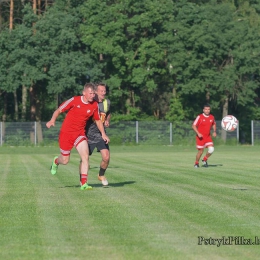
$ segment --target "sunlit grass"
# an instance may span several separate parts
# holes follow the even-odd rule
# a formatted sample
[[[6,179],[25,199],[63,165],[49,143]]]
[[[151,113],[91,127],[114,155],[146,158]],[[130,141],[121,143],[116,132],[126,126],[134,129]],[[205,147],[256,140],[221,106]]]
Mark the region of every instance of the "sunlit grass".
[[[154,146],[135,146],[131,147],[121,146],[111,146],[111,162],[106,174],[110,184],[108,188],[103,188],[97,178],[101,154],[95,152],[90,159],[89,183],[94,187],[92,191],[80,191],[79,186],[78,167],[79,159],[76,152],[72,152],[71,161],[67,166],[60,166],[57,175],[52,176],[48,170],[53,157],[58,153],[58,148],[35,147],[21,148],[0,148],[0,235],[0,259],[178,259],[257,259],[260,253],[260,245],[223,245],[218,246],[211,241],[211,245],[205,245],[205,241],[198,245],[198,237],[218,239],[238,236],[254,240],[256,236],[260,237],[260,210],[258,204],[260,197],[259,160],[260,147],[242,146],[233,147],[217,146],[213,155],[209,160],[209,168],[193,169],[196,151],[194,147]]]

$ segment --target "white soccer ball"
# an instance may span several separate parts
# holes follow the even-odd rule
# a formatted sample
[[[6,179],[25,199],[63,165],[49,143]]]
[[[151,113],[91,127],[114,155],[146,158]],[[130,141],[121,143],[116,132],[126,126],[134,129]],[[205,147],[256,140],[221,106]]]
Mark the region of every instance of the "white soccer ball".
[[[237,129],[238,123],[238,122],[237,118],[232,115],[228,115],[226,116],[222,119],[221,124],[222,129],[228,132],[231,132]]]

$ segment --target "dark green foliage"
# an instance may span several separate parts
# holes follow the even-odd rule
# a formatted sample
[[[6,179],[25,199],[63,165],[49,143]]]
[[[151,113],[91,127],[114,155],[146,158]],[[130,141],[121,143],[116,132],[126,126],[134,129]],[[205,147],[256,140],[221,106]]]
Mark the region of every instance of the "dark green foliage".
[[[11,121],[15,120],[14,105],[14,91],[18,96],[18,120],[21,120],[22,96],[22,86],[27,87],[26,115],[25,122],[32,119],[30,111],[34,101],[37,105],[37,120],[48,120],[56,106],[73,95],[79,95],[85,82],[94,81],[102,81],[107,82],[115,121],[124,120],[152,120],[165,119],[174,122],[192,120],[201,112],[204,102],[211,103],[212,111],[218,121],[222,118],[224,100],[228,100],[228,113],[233,114],[238,118],[259,119],[259,44],[260,6],[258,1],[207,0],[199,1],[146,0],[142,1],[133,0],[119,1],[87,0],[47,1],[48,7],[44,6],[35,13],[32,9],[32,1],[15,1],[14,22],[13,30],[9,32],[9,1],[1,1],[0,54],[0,115]],[[242,131],[249,135],[246,127]]]

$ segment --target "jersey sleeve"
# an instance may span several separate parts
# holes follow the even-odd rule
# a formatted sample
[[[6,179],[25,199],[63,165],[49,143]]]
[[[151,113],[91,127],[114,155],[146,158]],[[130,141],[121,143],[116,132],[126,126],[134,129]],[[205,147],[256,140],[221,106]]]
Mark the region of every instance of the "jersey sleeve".
[[[193,125],[197,126],[199,122],[200,118],[200,116],[199,114],[195,120],[194,119]]]
[[[63,102],[59,107],[60,112],[64,112],[70,109],[74,106],[74,97],[72,97],[72,98]]]

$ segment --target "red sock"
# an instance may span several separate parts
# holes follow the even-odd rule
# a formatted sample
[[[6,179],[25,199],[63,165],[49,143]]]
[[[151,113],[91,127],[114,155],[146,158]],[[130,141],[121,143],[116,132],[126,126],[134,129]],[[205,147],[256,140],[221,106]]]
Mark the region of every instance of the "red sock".
[[[81,185],[85,185],[83,184],[87,183],[87,178],[88,174],[83,174],[83,173],[79,176],[81,176],[80,179]]]
[[[198,164],[200,163],[197,161],[195,161],[195,165]]]
[[[208,161],[206,160],[208,159],[205,155],[203,159],[204,161]]]
[[[58,160],[58,158],[55,159],[55,164],[58,165],[59,165]]]

